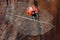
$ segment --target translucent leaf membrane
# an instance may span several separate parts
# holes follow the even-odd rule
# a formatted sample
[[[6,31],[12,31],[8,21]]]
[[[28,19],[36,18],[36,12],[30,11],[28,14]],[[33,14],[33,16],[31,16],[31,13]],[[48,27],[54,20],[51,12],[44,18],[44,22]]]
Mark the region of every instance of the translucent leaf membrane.
[[[12,14],[9,14],[10,16],[13,16],[13,20],[12,20],[13,21],[12,24],[16,25],[20,29],[20,31],[22,31],[21,33],[23,32],[24,34],[28,32],[30,32],[31,33],[31,35],[43,34],[49,31],[49,30],[51,30],[54,26],[51,23],[47,21],[43,21],[41,20],[40,22],[39,20],[31,19],[32,18],[24,17],[24,16],[19,16],[19,15],[12,15]],[[38,31],[40,31],[38,32]],[[23,31],[24,30],[24,31]],[[25,32],[25,33],[24,32]],[[35,33],[34,32],[35,32]],[[40,33],[39,33],[40,32]],[[30,35],[30,34],[29,35]]]

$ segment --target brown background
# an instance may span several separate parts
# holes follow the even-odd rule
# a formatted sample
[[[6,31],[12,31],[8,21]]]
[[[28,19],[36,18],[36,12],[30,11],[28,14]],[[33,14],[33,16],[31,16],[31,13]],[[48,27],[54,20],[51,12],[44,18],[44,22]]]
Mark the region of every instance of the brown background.
[[[55,25],[55,28],[51,30],[42,36],[44,36],[44,40],[60,40],[60,0],[51,0],[48,2],[48,0],[37,0],[38,1],[38,6],[40,6],[42,9],[46,9],[48,12],[50,12],[52,16],[54,16],[54,20],[52,21],[52,24],[54,24]],[[6,6],[4,6],[4,7],[0,8],[0,10],[3,8],[3,10],[4,12],[1,11],[0,14],[3,16],[0,18],[1,21],[0,22],[3,20],[4,23],[2,25],[0,25],[0,40],[2,40],[3,39],[3,36],[2,39],[1,39],[1,35],[3,34],[3,31],[5,27],[5,29],[9,30],[10,29],[9,25],[10,26],[10,23],[9,24],[5,24],[4,19],[2,19],[2,17],[4,18],[4,14],[5,14],[5,8],[6,8]],[[3,2],[2,4],[4,4],[6,1],[3,0],[2,1],[0,0],[0,3]],[[32,39],[36,39],[37,40],[38,36],[35,37],[32,37]],[[13,28],[13,32],[15,32],[15,28]],[[26,38],[24,38],[24,40],[28,37],[28,36]],[[6,39],[7,37],[4,40],[8,40]],[[3,13],[2,15],[1,12]],[[11,28],[13,27],[11,26]],[[1,29],[1,28],[3,28]],[[16,1],[15,2],[16,2]],[[0,6],[1,6],[1,5]],[[3,6],[3,5],[2,6]],[[2,20],[1,20],[2,19]],[[3,30],[2,30],[3,29]],[[2,33],[2,34],[1,33]]]

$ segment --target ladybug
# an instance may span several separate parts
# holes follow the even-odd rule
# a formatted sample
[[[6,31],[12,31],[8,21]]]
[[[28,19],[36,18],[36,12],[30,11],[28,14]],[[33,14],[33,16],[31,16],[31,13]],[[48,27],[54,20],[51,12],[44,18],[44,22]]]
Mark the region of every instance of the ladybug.
[[[39,11],[37,7],[35,6],[31,6],[27,8],[26,12],[28,15],[29,16],[38,17],[39,13]]]

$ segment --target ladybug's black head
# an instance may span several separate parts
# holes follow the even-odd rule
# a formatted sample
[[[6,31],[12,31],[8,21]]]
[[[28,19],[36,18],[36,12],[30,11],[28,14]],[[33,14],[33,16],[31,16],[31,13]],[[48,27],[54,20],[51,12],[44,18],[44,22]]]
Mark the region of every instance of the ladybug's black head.
[[[37,14],[34,10],[32,16],[36,17],[37,15]]]

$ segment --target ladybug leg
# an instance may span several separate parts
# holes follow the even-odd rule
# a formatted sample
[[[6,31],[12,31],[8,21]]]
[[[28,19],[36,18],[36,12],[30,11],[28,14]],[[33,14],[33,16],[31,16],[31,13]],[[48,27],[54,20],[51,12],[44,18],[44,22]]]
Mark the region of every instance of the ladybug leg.
[[[38,20],[39,16],[37,13],[35,19]]]

